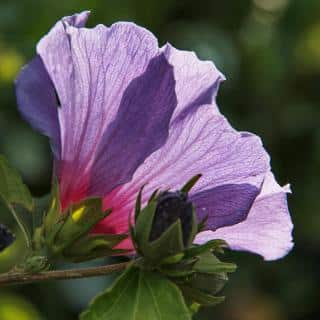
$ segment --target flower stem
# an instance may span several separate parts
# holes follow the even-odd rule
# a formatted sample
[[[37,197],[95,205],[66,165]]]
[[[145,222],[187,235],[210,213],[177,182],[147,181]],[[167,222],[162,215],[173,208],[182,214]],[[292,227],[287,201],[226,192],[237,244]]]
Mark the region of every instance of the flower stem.
[[[130,262],[124,262],[124,263],[88,268],[80,269],[75,269],[52,271],[42,272],[34,274],[30,273],[20,273],[12,272],[0,275],[0,287],[10,285],[22,284],[26,284],[34,282],[38,282],[50,280],[64,280],[84,278],[91,277],[104,276],[116,272],[122,271],[128,266]]]

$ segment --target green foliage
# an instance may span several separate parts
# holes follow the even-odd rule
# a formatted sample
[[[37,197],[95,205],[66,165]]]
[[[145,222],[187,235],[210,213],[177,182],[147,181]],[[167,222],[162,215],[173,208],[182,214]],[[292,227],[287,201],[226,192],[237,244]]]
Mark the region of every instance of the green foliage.
[[[66,217],[55,239],[55,244],[54,242],[55,250],[59,251],[71,245],[76,241],[87,234],[96,224],[110,214],[111,210],[102,211],[102,200],[100,199],[91,198],[85,200],[80,203],[69,208],[67,212],[60,214]]]
[[[20,216],[17,212],[14,206],[17,205],[22,207],[30,211],[33,209],[34,205],[33,199],[29,190],[23,182],[19,174],[8,162],[1,154],[0,156],[0,197],[3,201],[13,216],[20,228],[24,236],[28,249],[32,248],[31,247],[31,239],[30,232],[27,227],[25,222]]]
[[[4,202],[8,205],[13,205],[15,204],[20,205],[30,211],[34,208],[34,203],[33,199],[29,190],[23,182],[19,174],[8,162],[1,154],[0,156],[0,196]]]
[[[113,286],[104,293],[93,300],[88,310],[83,313],[80,318],[82,320],[163,320],[191,320],[191,315],[184,301],[182,294],[175,284],[158,274],[153,272],[140,270],[135,267],[130,267],[125,273],[121,275]]]
[[[218,104],[222,113],[227,115],[236,128],[256,132],[262,137],[265,145],[272,156],[272,164],[280,183],[292,182],[295,197],[290,197],[290,208],[297,226],[295,236],[298,245],[289,257],[273,264],[263,264],[259,257],[228,252],[226,257],[235,259],[244,266],[238,271],[237,276],[228,286],[234,297],[226,304],[213,311],[209,308],[201,312],[197,319],[212,320],[246,319],[254,314],[259,319],[282,319],[299,320],[319,318],[319,291],[320,275],[318,271],[320,236],[320,205],[318,188],[320,171],[319,96],[319,34],[314,34],[320,19],[320,0],[285,0],[229,1],[205,0],[200,2],[169,0],[160,1],[132,0],[115,1],[95,0],[89,2],[74,0],[59,2],[52,0],[40,1],[12,0],[0,2],[1,27],[0,54],[1,58],[0,75],[0,152],[9,156],[26,178],[35,195],[46,194],[50,183],[52,162],[46,140],[27,126],[16,111],[16,103],[12,84],[19,68],[34,56],[36,43],[61,16],[90,8],[94,12],[89,22],[90,27],[100,22],[109,25],[115,21],[124,20],[133,21],[150,29],[160,40],[160,45],[168,41],[177,48],[195,51],[200,58],[214,61],[228,79],[221,86],[218,97]],[[28,286],[22,291],[26,298],[43,312],[47,320],[75,320],[76,312],[85,299],[85,293],[97,290],[95,280],[83,281],[79,280],[77,286],[85,286],[86,290],[70,290],[70,281],[58,282],[43,286]],[[15,299],[10,297],[5,301],[1,298],[2,305],[18,309]],[[3,209],[0,214],[3,221],[10,220]],[[24,319],[18,314],[9,315],[9,319]],[[62,288],[64,294],[56,294]],[[1,314],[0,319],[7,320]]]
[[[62,212],[60,199],[58,182],[55,180],[53,184],[52,193],[43,217],[43,223],[35,230],[33,239],[35,252],[43,254],[50,260],[58,260],[76,262],[80,262],[90,260],[115,254],[124,254],[128,251],[112,249],[129,235],[126,234],[100,234],[96,235],[90,234],[93,227],[111,213],[111,209],[103,211],[101,198],[89,198],[77,204],[71,206]]]
[[[127,254],[128,252],[126,250],[116,249],[113,248],[123,240],[127,238],[127,234],[97,234],[99,235],[90,234],[82,237],[71,246],[65,249],[63,254],[66,259],[73,262],[80,262],[108,256],[116,254]]]
[[[195,238],[199,225],[197,221],[194,208],[193,212],[190,235],[186,244],[183,243],[183,239],[181,219],[179,218],[165,229],[162,234],[155,240],[150,240],[150,235],[152,230],[158,203],[157,191],[153,193],[146,206],[141,210],[141,189],[137,198],[135,210],[135,227],[131,226],[130,230],[137,252],[142,256],[135,262],[135,266],[141,269],[141,272],[152,272],[162,275],[163,279],[167,281],[171,281],[177,285],[183,294],[185,301],[193,314],[203,305],[215,305],[225,300],[224,297],[219,297],[215,296],[224,286],[228,280],[227,273],[234,272],[236,268],[235,264],[221,262],[213,253],[222,253],[227,244],[222,240],[213,240],[201,245],[196,245],[192,244]],[[183,191],[188,192],[198,180],[201,176],[196,176],[184,185]],[[174,299],[170,304],[175,304]]]

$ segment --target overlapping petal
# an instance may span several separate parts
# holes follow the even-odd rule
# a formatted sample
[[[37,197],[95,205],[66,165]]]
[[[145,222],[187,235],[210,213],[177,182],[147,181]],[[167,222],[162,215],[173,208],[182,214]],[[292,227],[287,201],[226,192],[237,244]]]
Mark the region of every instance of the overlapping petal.
[[[76,202],[87,196],[102,196],[118,185],[129,180],[135,170],[146,157],[164,143],[168,134],[168,126],[177,103],[174,77],[172,67],[158,47],[157,39],[148,31],[131,23],[117,23],[108,28],[100,24],[93,29],[83,28],[89,13],[85,13],[62,19],[54,27],[38,44],[37,51],[51,80],[61,105],[58,110],[60,143],[60,156],[56,158],[56,172],[59,178],[63,207],[67,206],[70,202]],[[30,104],[38,99],[37,92],[29,92]],[[20,99],[20,108],[28,113],[25,101]],[[51,118],[52,114],[48,113],[40,119]],[[23,73],[20,78],[25,78]]]
[[[254,203],[250,211],[246,220],[238,224],[219,229],[214,232],[208,231],[199,234],[196,240],[199,244],[212,239],[224,239],[232,249],[248,251],[259,254],[267,260],[276,260],[286,255],[293,248],[292,234],[293,226],[288,209],[287,200],[287,195],[290,191],[289,186],[280,187],[274,178],[272,173],[267,173],[261,192]]]
[[[116,23],[109,28],[101,25],[92,29],[84,28],[89,12],[61,19],[38,44],[36,58],[21,71],[16,84],[18,101],[21,113],[32,125],[50,138],[55,157],[55,168],[60,184],[61,200],[63,207],[91,196],[104,196],[104,208],[113,208],[112,214],[95,227],[95,233],[123,233],[128,231],[128,221],[139,191],[144,185],[143,200],[144,204],[156,189],[179,189],[191,178],[199,173],[203,175],[190,193],[190,200],[194,203],[199,219],[207,217],[207,230],[196,239],[201,242],[213,238],[223,238],[236,250],[248,250],[259,254],[270,260],[283,256],[292,246],[292,225],[287,207],[286,196],[287,189],[279,187],[270,171],[269,158],[259,138],[253,134],[234,130],[218,110],[215,100],[219,86],[224,77],[211,62],[200,61],[194,53],[177,50],[168,44],[159,50],[156,38],[148,31],[131,23]],[[126,241],[121,247],[131,248],[131,241]]]
[[[167,43],[162,49],[170,64],[174,65],[174,74],[176,81],[176,91],[178,102],[177,107],[172,118],[172,122],[184,117],[189,113],[196,111],[201,106],[210,104],[213,105],[213,112],[220,113],[215,103],[215,99],[217,94],[220,83],[226,78],[224,76],[211,61],[200,61],[194,52],[179,50]]]
[[[155,189],[180,189],[184,183],[196,174],[202,173],[203,176],[191,191],[190,198],[196,205],[200,217],[209,216],[208,228],[213,229],[230,224],[237,223],[245,219],[252,204],[259,191],[264,178],[264,174],[269,170],[269,158],[263,147],[259,138],[251,134],[236,132],[222,115],[215,113],[211,104],[197,109],[194,113],[190,113],[179,121],[175,121],[170,128],[168,140],[164,146],[149,156],[142,165],[138,168],[130,182],[120,187],[105,197],[105,207],[113,207],[113,213],[103,223],[106,228],[117,230],[126,230],[128,221],[128,213],[132,210],[137,193],[141,187],[145,185],[143,194],[145,202]],[[98,226],[101,231],[102,226]]]
[[[58,117],[58,110],[59,104],[53,84],[46,70],[40,57],[36,56],[30,63],[23,68],[16,80],[16,90],[19,109],[22,115],[32,126],[43,134],[49,137],[52,149],[56,157],[60,157],[60,129]]]

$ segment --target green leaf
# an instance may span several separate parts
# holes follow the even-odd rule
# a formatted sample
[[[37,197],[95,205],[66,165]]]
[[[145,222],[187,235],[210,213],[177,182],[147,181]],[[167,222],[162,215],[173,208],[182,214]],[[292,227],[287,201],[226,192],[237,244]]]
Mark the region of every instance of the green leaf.
[[[121,275],[113,286],[104,293],[93,300],[88,310],[83,313],[80,318],[82,320],[173,320],[191,320],[191,315],[185,303],[181,292],[175,284],[158,274],[147,271],[143,271],[134,267],[130,267],[125,273]]]
[[[18,172],[12,167],[10,165],[6,159],[0,154],[0,197],[4,200],[6,204],[17,204],[22,206],[30,211],[33,209],[34,205],[33,199],[29,190],[23,182]]]
[[[28,229],[24,220],[20,216],[16,210],[15,211],[14,205],[19,205],[29,211],[32,211],[34,207],[34,203],[33,199],[29,190],[23,182],[19,174],[8,162],[1,154],[0,156],[0,200],[2,199],[9,210],[15,219],[21,230],[23,234],[28,248],[31,248],[32,245],[30,233]]]

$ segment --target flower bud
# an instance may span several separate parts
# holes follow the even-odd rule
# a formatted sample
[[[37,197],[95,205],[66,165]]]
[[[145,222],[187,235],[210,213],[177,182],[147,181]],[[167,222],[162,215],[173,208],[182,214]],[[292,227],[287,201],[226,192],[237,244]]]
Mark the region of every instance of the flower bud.
[[[153,241],[157,239],[173,224],[180,218],[182,231],[183,241],[184,245],[187,246],[190,235],[192,230],[193,214],[193,207],[192,202],[188,201],[188,197],[186,193],[179,191],[174,192],[165,192],[160,195],[157,201],[157,204],[152,226],[149,240]]]
[[[154,193],[149,200],[147,206],[140,211],[140,202],[141,192],[137,199],[135,228],[132,228],[131,235],[138,253],[152,264],[156,264],[182,252],[187,248],[191,246],[197,231],[197,222],[194,208],[192,204],[188,199],[187,193],[182,191],[176,191],[172,192],[166,191],[159,194]]]

